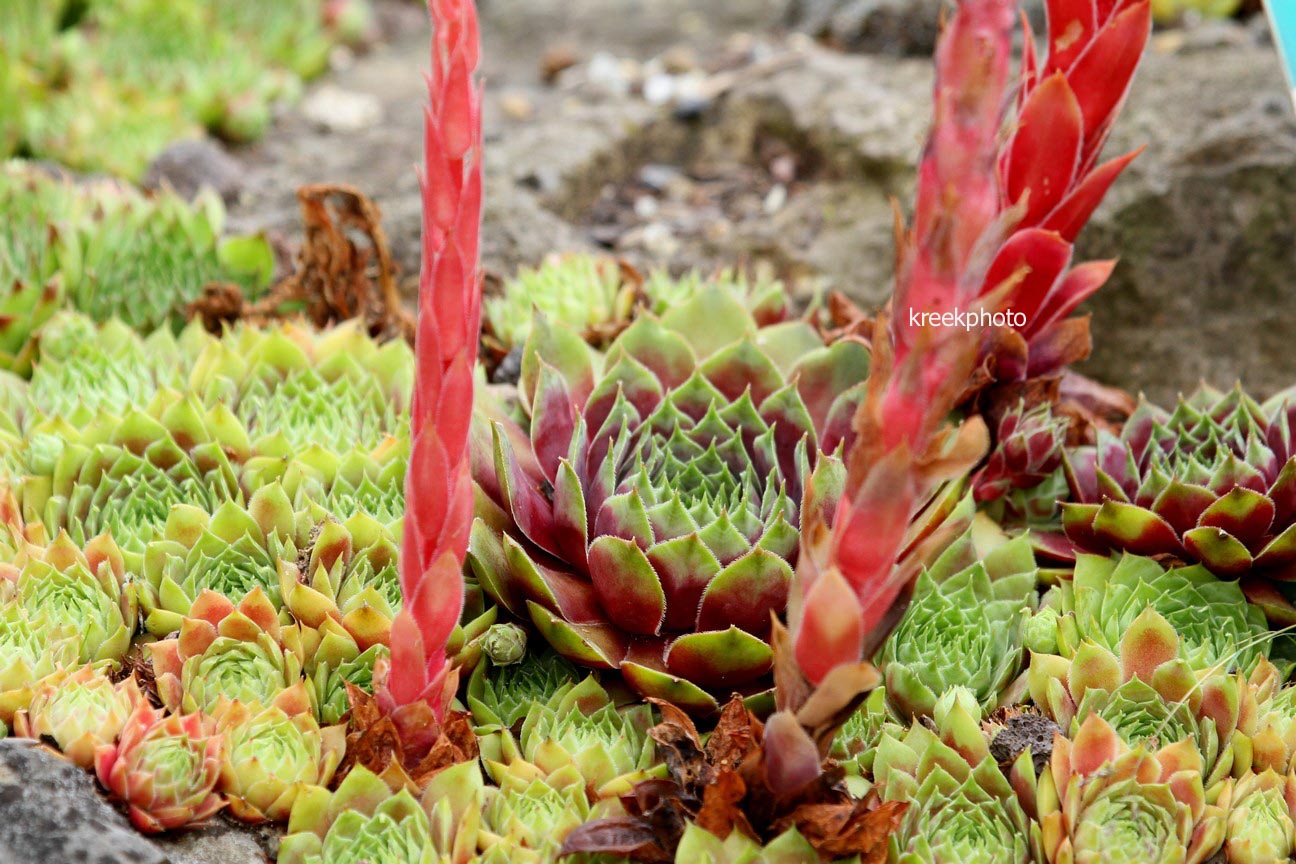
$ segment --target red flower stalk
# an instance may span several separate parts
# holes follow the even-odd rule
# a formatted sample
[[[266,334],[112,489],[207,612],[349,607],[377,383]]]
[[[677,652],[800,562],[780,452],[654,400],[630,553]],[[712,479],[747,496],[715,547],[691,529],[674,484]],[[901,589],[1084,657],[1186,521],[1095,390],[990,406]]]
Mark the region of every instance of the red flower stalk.
[[[921,163],[913,229],[898,233],[897,277],[891,326],[881,319],[876,329],[869,393],[854,419],[857,438],[848,456],[846,485],[829,530],[824,523],[804,527],[791,620],[795,655],[804,676],[820,685],[834,668],[853,666],[875,650],[903,610],[903,599],[929,549],[947,539],[953,526],[945,523],[957,495],[932,495],[942,481],[967,471],[984,455],[987,437],[984,425],[978,419],[954,429],[944,422],[974,369],[983,330],[935,326],[928,315],[975,311],[991,255],[1003,235],[996,163],[998,135],[1002,126],[1015,5],[1013,0],[963,0],[937,46],[934,124]]]
[[[412,449],[405,486],[406,508],[400,566],[403,607],[392,624],[390,668],[378,699],[389,715],[404,707],[428,704],[441,721],[453,686],[445,646],[459,620],[463,602],[462,570],[473,512],[468,440],[473,400],[473,379],[480,330],[481,296],[478,250],[482,203],[481,124],[481,87],[473,78],[480,57],[477,20],[473,0],[430,0],[429,6],[435,30],[425,123],[425,161],[422,182],[423,210],[423,251],[416,344],[416,381],[411,410]]]
[[[985,296],[1009,281],[1015,283],[1003,303],[1022,316],[1011,328],[1001,329],[988,352],[994,355],[993,376],[1002,382],[1051,375],[1088,355],[1091,345],[1087,319],[1067,317],[1110,278],[1115,261],[1094,261],[1071,267],[1074,241],[1114,181],[1141,149],[1098,163],[1099,155],[1123,104],[1150,33],[1150,0],[1048,0],[1048,50],[1042,62],[1037,58],[1028,22],[1022,66],[1017,121],[999,156],[1000,212],[1014,214],[1014,231],[1000,250],[981,288]]]

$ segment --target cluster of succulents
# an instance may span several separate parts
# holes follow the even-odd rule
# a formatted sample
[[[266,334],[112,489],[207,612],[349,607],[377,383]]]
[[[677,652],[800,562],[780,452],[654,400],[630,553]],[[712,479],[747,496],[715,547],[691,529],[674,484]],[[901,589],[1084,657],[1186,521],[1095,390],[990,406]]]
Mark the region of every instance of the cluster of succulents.
[[[0,201],[24,218],[0,223],[0,276],[11,285],[0,328],[0,733],[41,740],[89,772],[145,833],[187,828],[223,812],[246,823],[285,825],[280,864],[550,864],[559,860],[811,864],[1117,864],[1289,861],[1296,854],[1296,686],[1282,629],[1296,622],[1296,400],[1202,390],[1169,412],[1148,404],[1093,443],[1076,444],[1071,418],[1034,386],[1088,350],[1087,324],[1067,316],[1111,268],[1070,264],[1072,239],[1126,159],[1095,162],[1133,66],[1102,91],[1076,51],[1097,45],[1114,67],[1136,62],[1153,11],[1147,0],[1051,0],[1050,56],[1024,58],[1023,116],[1056,120],[1045,136],[1075,157],[1059,163],[1042,197],[1009,201],[969,193],[984,172],[1001,172],[1007,195],[1031,191],[1040,123],[1021,122],[1003,136],[1002,98],[1013,17],[1007,0],[964,0],[942,38],[936,132],[920,173],[920,206],[901,275],[910,302],[933,287],[995,294],[1008,286],[1042,312],[1029,328],[940,343],[929,332],[818,328],[777,282],[727,273],[643,277],[617,262],[574,255],[523,273],[494,297],[471,267],[480,222],[479,95],[475,21],[469,0],[432,0],[438,24],[428,113],[428,177],[418,345],[373,339],[358,321],[316,331],[303,325],[182,325],[181,307],[203,281],[265,272],[265,256],[246,243],[224,247],[215,200],[144,199],[119,187],[85,189],[17,172],[0,173]],[[135,111],[112,87],[140,88],[144,63],[160,62],[159,109],[234,137],[256,134],[266,106],[326,62],[333,29],[364,30],[365,7],[338,3],[17,3],[0,36],[26,40],[0,67],[0,145],[57,127],[58,108],[36,99],[37,121],[6,112],[5,94],[58,70],[71,98],[89,85],[77,76],[106,69],[100,97]],[[950,231],[943,218],[993,224],[997,207],[1004,241],[987,257],[970,232]],[[512,373],[479,390],[473,373],[478,353],[516,360]],[[254,34],[243,57],[229,59],[231,34]],[[208,28],[202,51],[191,51],[195,28]],[[230,60],[218,82],[200,71]]]
[[[147,195],[116,181],[100,180],[77,184],[18,160],[0,164],[0,368],[28,373],[34,350],[33,337],[59,309],[71,307],[101,322],[116,319],[143,332],[183,323],[186,306],[210,283],[237,283],[252,295],[265,287],[273,273],[274,259],[268,243],[261,238],[224,236],[224,207],[218,196],[206,189],[190,203],[168,191]],[[138,341],[124,331],[123,341]],[[162,360],[150,352],[147,359]]]
[[[223,0],[219,2],[152,0],[86,3],[75,0],[16,0],[6,6],[0,44],[0,158],[23,152],[86,172],[105,172],[137,180],[157,154],[174,141],[208,132],[233,141],[253,141],[267,129],[275,104],[297,97],[304,81],[323,72],[335,45],[367,40],[373,25],[367,5],[360,1],[326,3],[321,0],[290,0],[270,4],[249,0]]]

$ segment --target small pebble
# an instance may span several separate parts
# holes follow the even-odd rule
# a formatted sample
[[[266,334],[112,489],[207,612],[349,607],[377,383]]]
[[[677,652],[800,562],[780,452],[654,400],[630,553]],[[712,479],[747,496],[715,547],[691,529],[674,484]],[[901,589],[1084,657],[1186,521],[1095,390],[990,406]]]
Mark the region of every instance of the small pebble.
[[[382,106],[377,97],[367,94],[344,90],[332,85],[323,85],[310,94],[301,107],[303,116],[318,127],[333,133],[345,133],[356,132],[378,125],[382,119]]]

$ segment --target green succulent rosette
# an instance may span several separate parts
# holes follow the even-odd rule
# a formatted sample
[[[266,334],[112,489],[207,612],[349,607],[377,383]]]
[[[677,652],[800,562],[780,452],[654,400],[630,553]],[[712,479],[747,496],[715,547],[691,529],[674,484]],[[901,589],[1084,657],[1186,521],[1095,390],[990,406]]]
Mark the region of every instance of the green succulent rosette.
[[[877,753],[877,747],[884,733],[888,733],[898,739],[903,737],[905,730],[896,720],[889,707],[885,687],[878,687],[870,693],[863,703],[843,724],[834,737],[829,755],[844,768],[846,773],[844,780],[850,793],[857,798],[864,798],[872,787],[872,772]]]
[[[483,735],[479,744],[488,773],[499,784],[509,775],[524,780],[547,779],[573,766],[584,779],[591,802],[628,793],[636,783],[650,778],[656,760],[655,748],[647,732],[653,723],[651,707],[642,704],[619,710],[591,675],[578,684],[560,688],[546,702],[535,704],[524,718],[519,735],[504,727]]]
[[[604,343],[630,322],[636,302],[638,292],[618,261],[610,258],[579,254],[548,257],[538,268],[521,268],[513,279],[507,282],[499,293],[483,300],[483,319],[488,336],[505,352],[523,346],[531,331],[534,310],[538,310],[550,320],[574,331],[596,344]]]
[[[372,695],[374,688],[374,668],[379,659],[390,657],[390,649],[384,645],[374,645],[361,652],[351,639],[339,638],[327,648],[308,654],[311,658],[308,668],[308,682],[313,689],[312,697],[321,723],[335,724],[340,722],[350,709],[347,687],[348,683]]]
[[[655,270],[644,281],[642,291],[649,309],[655,314],[661,315],[677,305],[687,302],[701,292],[716,288],[738,299],[759,325],[768,325],[788,320],[792,314],[789,291],[782,282],[765,273],[758,273],[753,277],[732,268],[726,268],[708,277],[696,269],[678,277],[673,277],[665,270]]]
[[[517,728],[535,705],[544,703],[554,694],[575,686],[581,679],[581,674],[572,663],[551,650],[543,649],[529,651],[521,662],[500,665],[492,662],[482,662],[475,667],[469,679],[465,700],[477,727]]]
[[[734,830],[724,840],[691,822],[686,825],[674,858],[675,864],[797,864],[819,860],[818,852],[794,827],[762,846],[741,831]]]
[[[907,803],[899,829],[890,839],[890,860],[900,864],[1031,864],[1041,843],[1040,830],[1019,801],[1015,787],[1027,773],[1033,782],[1034,772],[1029,752],[1021,753],[1006,775],[990,754],[989,742],[981,727],[981,706],[975,693],[964,687],[952,687],[934,706],[934,729],[916,721],[900,738],[887,731],[881,736],[873,766],[877,792],[883,800]]]
[[[64,628],[77,634],[79,661],[85,663],[104,661],[119,664],[129,649],[137,624],[136,586],[127,582],[124,557],[108,534],[97,536],[82,549],[72,542],[66,532],[61,532],[53,543],[43,548],[28,546],[13,565],[12,582],[0,579],[0,601],[12,594],[11,600],[33,616],[41,616],[47,627]]]
[[[1260,658],[1269,656],[1272,643],[1262,612],[1247,603],[1238,583],[1219,579],[1201,566],[1167,568],[1149,558],[1125,554],[1111,557],[1078,555],[1073,578],[1050,590],[1043,601],[1042,620],[1033,625],[1032,647],[1044,653],[1071,654],[1084,639],[1114,651],[1136,618],[1149,608],[1161,616],[1179,636],[1183,658],[1195,672],[1239,670],[1250,673]]]
[[[1113,862],[1117,864],[1169,864],[1173,862],[1204,861],[1219,850],[1225,838],[1226,816],[1224,808],[1209,800],[1202,783],[1202,765],[1195,751],[1184,742],[1154,751],[1126,747],[1115,730],[1097,715],[1090,715],[1071,739],[1056,736],[1050,764],[1036,784],[1024,783],[1023,792],[1027,800],[1033,800],[1041,824],[1042,860],[1050,864],[1069,862]],[[1023,779],[1034,780],[1033,771]]]
[[[303,687],[287,691],[267,707],[255,711],[243,704],[232,705],[219,719],[217,727],[226,740],[219,789],[227,797],[232,815],[245,822],[286,821],[299,794],[308,785],[328,785],[345,751],[345,728],[340,726],[321,727],[316,723],[307,692]]]
[[[261,454],[250,459],[242,479],[248,488],[255,489],[272,482],[279,482],[290,496],[296,509],[308,512],[316,522],[331,518],[342,523],[358,515],[368,516],[386,526],[399,536],[404,513],[404,482],[409,456],[409,438],[403,434],[387,437],[375,448],[354,448],[338,454],[318,444],[298,450],[289,449],[281,455]]]
[[[543,779],[525,779],[517,775],[503,775],[500,786],[487,788],[479,844],[482,864],[541,864],[555,859],[568,833],[591,818],[591,813],[602,816],[607,806],[592,808],[587,797],[584,778],[573,764]],[[603,805],[612,805],[616,802],[607,801]]]
[[[762,328],[736,297],[709,285],[661,317],[641,316],[599,356],[578,335],[538,315],[523,354],[519,389],[529,417],[529,430],[504,417],[480,417],[474,433],[474,478],[482,491],[470,544],[470,561],[482,589],[516,618],[529,619],[555,650],[582,666],[618,671],[635,691],[702,712],[717,708],[717,693],[753,695],[768,689],[773,654],[767,640],[771,614],[785,609],[798,543],[801,503],[808,488],[834,483],[841,470],[831,456],[850,434],[849,418],[860,398],[869,363],[867,347],[849,339],[829,346],[802,320]]]
[[[318,785],[304,789],[294,804],[288,825],[288,834],[280,844],[277,864],[450,864],[472,860],[478,846],[483,800],[487,792],[477,761],[468,761],[448,768],[435,775],[419,799],[404,788],[390,789],[383,780],[362,766],[352,769],[333,793]]]
[[[1128,746],[1152,750],[1181,743],[1193,749],[1202,767],[1201,778],[1209,790],[1228,776],[1234,763],[1234,735],[1242,719],[1246,681],[1241,675],[1221,672],[1197,675],[1184,657],[1182,642],[1166,620],[1149,608],[1130,623],[1115,653],[1094,642],[1083,642],[1069,658],[1033,653],[1028,676],[1031,699],[1060,726],[1075,734],[1090,717],[1100,718]]]
[[[1239,779],[1226,803],[1228,807],[1227,832],[1224,849],[1229,864],[1274,864],[1290,860],[1296,848],[1296,774],[1282,775],[1270,769],[1259,773],[1248,773]]]
[[[144,698],[133,677],[114,684],[102,664],[82,666],[74,671],[60,670],[42,680],[34,689],[29,706],[16,712],[13,721],[16,736],[35,739],[48,738],[53,740],[63,755],[83,769],[93,769],[96,750],[101,746],[114,743],[137,706]]]
[[[183,619],[178,636],[146,645],[153,664],[159,696],[170,711],[201,711],[217,717],[236,702],[250,708],[269,706],[287,690],[309,690],[302,676],[301,645],[284,638],[297,631],[281,627],[277,610],[260,589],[256,587],[236,606],[224,596],[206,590],[192,603],[191,616]]]
[[[237,604],[258,588],[276,608],[282,605],[280,561],[296,562],[299,550],[308,540],[309,530],[295,512],[284,490],[276,484],[259,489],[244,507],[233,501],[222,502],[210,516],[204,509],[189,505],[175,505],[166,520],[161,539],[148,544],[144,554],[142,605],[146,630],[159,637],[180,629],[183,618],[192,614],[193,602],[205,591],[211,591]]]
[[[941,695],[954,686],[967,687],[987,710],[995,708],[1022,666],[1024,624],[1038,601],[1037,570],[1028,536],[1008,540],[994,530],[979,550],[970,530],[918,577],[912,602],[880,653],[879,662],[884,672],[888,697],[903,716],[930,715]]]
[[[339,454],[357,447],[373,449],[405,429],[413,379],[413,354],[408,344],[399,339],[380,345],[368,336],[357,321],[349,321],[317,336],[291,324],[264,331],[244,327],[204,350],[191,376],[191,386],[208,400],[228,400],[261,452],[295,453],[315,444]]]
[[[305,626],[318,629],[328,621],[336,622],[349,634],[362,652],[377,644],[389,644],[392,623],[402,601],[397,564],[399,548],[397,540],[383,524],[363,514],[352,517],[343,525],[331,520],[318,524],[312,532],[309,556],[301,572],[295,563],[280,566],[280,595],[295,619]]]
[[[35,688],[45,679],[61,670],[78,667],[81,647],[76,631],[68,626],[51,625],[43,614],[33,614],[17,603],[0,603],[0,723],[12,723],[15,712],[29,706]]]
[[[222,406],[204,410],[193,397],[183,397],[171,391],[160,391],[146,410],[132,410],[123,417],[101,415],[56,451],[41,452],[37,435],[25,457],[27,464],[19,498],[27,522],[43,522],[51,536],[65,529],[75,543],[83,545],[98,534],[108,532],[127,557],[128,569],[137,573],[146,545],[159,537],[174,505],[187,504],[212,512],[225,500],[242,500],[234,466],[247,457],[250,445],[242,425]]]
[[[184,372],[208,337],[197,325],[188,326],[178,338],[166,327],[143,337],[120,319],[110,319],[100,325],[81,313],[66,311],[54,315],[40,331],[40,352],[22,408],[22,428],[28,430],[53,418],[61,418],[80,426],[102,411],[119,416],[132,409],[146,409],[159,389],[181,389],[184,385]]]

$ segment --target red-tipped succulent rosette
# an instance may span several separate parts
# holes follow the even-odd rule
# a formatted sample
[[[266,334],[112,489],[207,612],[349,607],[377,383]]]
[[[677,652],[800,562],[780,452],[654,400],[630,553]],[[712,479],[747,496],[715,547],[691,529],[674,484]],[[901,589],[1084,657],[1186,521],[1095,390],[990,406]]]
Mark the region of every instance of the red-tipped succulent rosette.
[[[1118,436],[1101,434],[1096,445],[1068,452],[1065,469],[1073,501],[1062,506],[1066,535],[1079,549],[1098,552],[1121,551],[1198,562],[1220,578],[1239,579],[1249,599],[1263,608],[1272,625],[1296,624],[1296,611],[1285,585],[1296,580],[1296,405],[1284,398],[1261,405],[1237,388],[1225,394],[1205,389],[1182,401],[1172,413],[1144,402]]]

